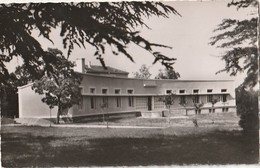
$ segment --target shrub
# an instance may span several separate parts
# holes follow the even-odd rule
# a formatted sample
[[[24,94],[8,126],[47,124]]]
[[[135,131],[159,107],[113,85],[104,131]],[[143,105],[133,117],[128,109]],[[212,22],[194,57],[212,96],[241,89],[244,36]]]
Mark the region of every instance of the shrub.
[[[258,96],[257,91],[255,91],[252,89],[247,90],[242,86],[241,86],[236,89],[236,93],[237,99],[236,97],[237,110],[237,114],[240,115],[240,119],[239,124],[241,128],[246,131],[253,130],[258,130],[259,128],[258,109]]]

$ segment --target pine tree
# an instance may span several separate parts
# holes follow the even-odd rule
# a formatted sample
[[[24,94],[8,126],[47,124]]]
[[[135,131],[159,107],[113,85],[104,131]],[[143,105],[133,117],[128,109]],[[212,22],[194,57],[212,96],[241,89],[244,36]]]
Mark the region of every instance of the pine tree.
[[[16,4],[0,4],[0,68],[0,78],[1,84],[7,84],[6,82],[10,76],[5,64],[10,61],[15,57],[21,57],[28,72],[35,77],[39,77],[40,67],[48,64],[49,58],[45,56],[46,53],[37,39],[33,36],[33,32],[39,32],[39,36],[43,37],[53,42],[50,35],[54,29],[60,28],[60,36],[62,36],[64,48],[67,49],[67,56],[68,58],[76,45],[85,48],[88,44],[96,49],[95,56],[105,68],[105,63],[103,59],[106,50],[106,46],[111,46],[112,52],[117,55],[121,53],[134,62],[133,56],[128,53],[127,48],[130,44],[134,44],[148,51],[155,58],[154,63],[159,62],[168,68],[171,68],[175,58],[171,58],[164,55],[159,52],[154,51],[154,47],[165,47],[172,48],[167,46],[150,42],[141,36],[140,32],[136,31],[136,27],[141,26],[148,27],[142,18],[147,17],[156,16],[167,18],[169,14],[174,14],[179,15],[177,11],[173,8],[160,2],[151,2],[147,1],[141,2],[131,2],[101,2],[79,3],[38,3]],[[50,70],[48,65],[46,71]]]

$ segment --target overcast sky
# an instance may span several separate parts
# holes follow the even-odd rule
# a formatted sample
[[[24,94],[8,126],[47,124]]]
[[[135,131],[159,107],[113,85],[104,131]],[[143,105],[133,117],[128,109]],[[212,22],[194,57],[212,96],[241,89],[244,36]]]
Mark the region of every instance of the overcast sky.
[[[245,9],[237,11],[235,7],[227,7],[228,1],[215,1],[205,2],[197,1],[189,2],[167,2],[167,4],[172,6],[183,16],[172,15],[167,19],[154,17],[145,20],[148,25],[151,29],[139,28],[143,36],[151,42],[154,42],[167,45],[173,47],[173,49],[159,49],[164,54],[178,59],[174,65],[175,70],[180,73],[181,77],[180,79],[234,79],[236,86],[243,81],[244,75],[240,75],[236,77],[230,77],[227,73],[222,73],[215,75],[216,72],[224,68],[225,64],[218,56],[226,50],[218,49],[214,46],[209,46],[210,38],[214,35],[213,31],[222,20],[226,18],[233,18],[242,19],[248,17],[248,14],[252,13],[251,10]],[[146,64],[150,68],[150,72],[153,74],[152,79],[157,74],[159,69],[164,69],[164,67],[159,63],[152,65],[154,57],[139,47],[130,46],[128,51],[133,57],[136,63],[133,63],[123,55],[114,56],[110,51],[109,47],[105,56],[106,65],[130,72],[130,76],[132,76],[132,72],[138,71],[142,64]],[[74,60],[77,58],[84,58],[94,64],[100,64],[93,55],[95,51],[94,48],[88,47],[87,49],[77,48],[72,52],[70,59]],[[47,47],[63,49],[59,34],[59,30],[57,30],[50,36],[55,39],[54,41],[55,45],[54,46],[48,41],[40,39],[43,48],[47,49]],[[17,59],[12,65],[13,66],[17,63]],[[67,50],[63,50],[65,55],[66,51]]]

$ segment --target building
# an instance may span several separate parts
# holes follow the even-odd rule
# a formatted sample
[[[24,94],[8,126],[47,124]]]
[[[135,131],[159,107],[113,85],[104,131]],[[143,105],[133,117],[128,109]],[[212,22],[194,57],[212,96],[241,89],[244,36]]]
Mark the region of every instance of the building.
[[[214,106],[215,112],[236,111],[235,100],[235,90],[233,86],[233,81],[229,80],[176,80],[166,79],[162,80],[150,79],[142,79],[128,78],[128,73],[114,68],[103,69],[99,66],[94,66],[90,64],[85,65],[85,60],[82,59],[76,68],[77,71],[81,71],[83,78],[81,85],[82,99],[79,105],[75,105],[69,109],[69,115],[73,117],[73,118],[86,116],[97,116],[106,113],[110,114],[138,112],[142,112],[142,115],[147,115],[155,113],[160,114],[166,110],[165,104],[162,100],[164,96],[170,93],[175,94],[174,103],[171,108],[173,115],[175,114],[185,115],[186,110],[190,114],[195,114],[195,109],[194,104],[204,103],[201,109],[201,113],[209,113],[212,109],[212,100],[217,98],[218,102]],[[19,118],[43,118],[56,117],[57,111],[58,110],[54,108],[51,112],[48,106],[41,102],[41,95],[36,94],[31,88],[32,84],[19,87]]]

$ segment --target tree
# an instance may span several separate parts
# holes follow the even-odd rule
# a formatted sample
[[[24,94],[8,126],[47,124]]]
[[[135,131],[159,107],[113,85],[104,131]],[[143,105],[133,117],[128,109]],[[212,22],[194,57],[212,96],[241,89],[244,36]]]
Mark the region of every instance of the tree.
[[[226,71],[232,76],[234,76],[241,72],[247,71],[247,75],[242,85],[241,85],[236,89],[237,93],[236,92],[237,98],[236,97],[237,105],[237,112],[241,115],[240,118],[239,125],[245,130],[247,130],[258,127],[258,106],[257,102],[258,100],[257,96],[249,96],[253,94],[251,89],[258,83],[259,68],[258,70],[259,61],[258,56],[259,50],[259,46],[257,49],[257,28],[259,21],[259,17],[256,15],[250,15],[254,17],[242,20],[227,19],[223,20],[221,24],[219,24],[217,29],[215,29],[215,32],[220,32],[219,34],[211,38],[210,45],[216,45],[217,43],[219,48],[224,48],[229,49],[221,57],[226,63],[225,69],[218,71],[221,72]],[[228,4],[228,7],[232,6],[236,6],[239,11],[242,8],[258,8],[258,2],[254,0],[244,0],[236,1],[232,0],[232,2]]]
[[[201,114],[201,107],[203,107],[204,103],[194,103],[195,111],[196,114]]]
[[[185,115],[187,116],[188,115],[188,111],[186,107],[186,97],[182,97],[184,98],[184,101],[180,101],[180,103],[179,103],[185,110]]]
[[[160,69],[158,75],[154,78],[157,79],[178,79],[180,76],[181,75],[172,68],[173,69],[168,69],[166,67],[163,73],[162,69]]]
[[[193,105],[195,109],[195,114],[201,114],[201,107],[205,106],[204,105],[204,103],[203,102],[199,102],[198,100],[198,98],[199,100],[198,95],[193,95],[192,97]]]
[[[257,84],[258,70],[258,64],[259,64],[258,60],[257,37],[257,30],[258,20],[257,15],[252,15],[255,16],[248,19],[241,20],[229,19],[224,19],[213,32],[218,32],[217,36],[212,36],[210,44],[213,45],[217,45],[217,47],[227,49],[227,51],[220,57],[225,61],[226,65],[224,69],[217,72],[217,73],[222,72],[228,72],[231,76],[235,76],[241,72],[247,71],[247,76],[244,81],[242,85],[249,87],[253,87]],[[237,6],[238,10],[242,8],[257,7],[258,2],[254,0],[245,0],[237,1],[231,0],[233,1],[227,5],[230,6]]]
[[[103,122],[105,122],[105,109],[109,108],[108,107],[108,103],[106,102],[102,102],[100,105],[101,108],[103,113]],[[107,123],[106,121],[107,125],[107,129],[108,128],[108,124],[109,120],[108,110],[106,110]]]
[[[150,71],[149,73],[149,69],[144,63],[139,70],[139,72],[137,72],[133,73],[134,77],[134,78],[143,79],[149,79],[151,75]]]
[[[219,96],[217,96],[213,95],[211,101],[210,99],[211,106],[212,104],[212,109],[210,109],[210,112],[215,113],[215,108],[214,107],[216,103],[220,101]]]
[[[166,109],[167,107],[169,111],[168,118],[168,123],[170,126],[170,120],[171,106],[174,105],[175,100],[176,98],[176,94],[170,93],[168,94],[163,96],[160,100],[161,101],[163,101],[166,107]],[[163,117],[164,115],[164,111],[162,115]]]
[[[74,64],[66,59],[59,50],[55,49],[49,49],[48,53],[56,57],[57,59],[49,64],[48,66],[52,67],[52,71],[44,74],[44,76],[39,80],[35,81],[32,88],[34,89],[36,93],[43,95],[42,101],[47,104],[51,108],[58,106],[57,118],[57,122],[59,125],[59,118],[63,111],[68,108],[75,104],[79,104],[81,98],[81,92],[79,86],[81,82],[81,76],[73,70]]]
[[[252,89],[248,90],[242,85],[236,89],[236,96],[237,112],[240,116],[240,119],[239,124],[243,129],[245,131],[251,131],[253,130],[258,131],[259,127],[258,108],[258,93]]]
[[[159,62],[170,70],[172,68],[173,62],[177,59],[166,56],[159,52],[154,51],[154,47],[162,47],[171,48],[171,47],[150,42],[141,36],[139,31],[136,31],[136,27],[141,26],[149,28],[144,22],[143,18],[152,16],[165,17],[167,18],[169,14],[179,15],[179,13],[173,8],[160,2],[151,2],[147,1],[141,2],[131,2],[102,2],[80,3],[38,3],[16,4],[0,4],[0,49],[2,53],[0,55],[0,79],[5,85],[9,73],[4,63],[10,62],[14,57],[22,57],[26,70],[39,80],[39,69],[42,65],[47,68],[43,71],[50,71],[48,64],[51,60],[56,58],[50,57],[46,57],[46,53],[37,39],[33,35],[34,32],[39,33],[39,36],[43,37],[53,43],[50,35],[53,29],[60,28],[60,36],[62,36],[64,48],[67,49],[67,57],[69,57],[75,45],[85,48],[89,46],[95,47],[96,51],[94,55],[101,63],[106,68],[103,56],[105,55],[106,47],[111,45],[112,53],[116,55],[121,53],[134,62],[133,56],[128,53],[127,48],[130,44],[134,44],[149,52],[154,58],[154,63]]]

